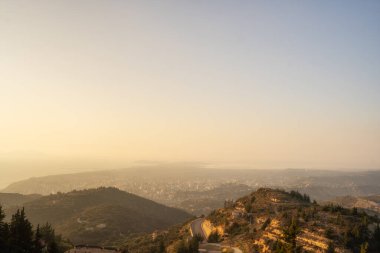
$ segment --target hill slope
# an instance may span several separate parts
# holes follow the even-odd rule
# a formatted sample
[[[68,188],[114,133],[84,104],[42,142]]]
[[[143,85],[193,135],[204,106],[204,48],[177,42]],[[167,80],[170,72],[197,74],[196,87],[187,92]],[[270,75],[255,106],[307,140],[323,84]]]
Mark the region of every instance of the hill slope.
[[[247,252],[326,252],[330,248],[334,247],[336,252],[359,252],[361,247],[365,247],[366,243],[372,240],[372,233],[375,229],[378,219],[353,209],[346,209],[340,206],[334,205],[321,206],[315,203],[310,203],[309,197],[295,192],[288,193],[284,191],[262,188],[249,195],[239,199],[224,208],[216,210],[207,217],[204,227],[207,234],[213,234],[217,231],[224,236],[224,243],[234,245]],[[376,250],[367,252],[377,252]]]
[[[369,214],[375,214],[379,215],[380,213],[380,206],[379,195],[373,195],[371,196],[357,197],[351,196],[347,196],[337,197],[332,200],[329,201],[329,203],[340,205],[347,208],[354,208],[354,207],[365,211]]]
[[[37,194],[25,195],[20,194],[16,193],[0,193],[0,205],[4,207],[5,208],[13,206],[17,206],[22,205],[27,202],[29,202],[37,199],[43,196]]]
[[[190,237],[195,233],[205,234],[208,239],[209,243],[201,243],[200,248],[209,252],[220,250],[224,252],[281,253],[357,253],[361,252],[372,253],[380,253],[380,234],[379,219],[368,215],[356,209],[347,209],[340,206],[331,204],[323,206],[311,201],[307,195],[302,195],[297,192],[288,192],[267,188],[262,188],[236,201],[225,202],[225,207],[214,211],[204,219],[198,218],[189,222],[166,231],[159,231],[152,234],[147,234],[129,238],[121,242],[120,246],[127,249],[131,253],[148,253],[155,252],[161,253],[165,252],[169,253],[188,252],[183,250],[189,245]]]
[[[157,229],[164,229],[175,224],[180,223],[191,217],[189,214],[178,209],[167,207],[162,205],[126,192],[121,191],[115,188],[99,188],[95,189],[69,192],[64,194],[60,193],[43,197],[24,204],[25,210],[29,218],[33,224],[42,224],[49,222],[55,227],[56,231],[76,244],[80,243],[91,244],[102,244],[111,241],[132,233],[147,232],[151,232]],[[15,211],[9,209],[8,212]]]

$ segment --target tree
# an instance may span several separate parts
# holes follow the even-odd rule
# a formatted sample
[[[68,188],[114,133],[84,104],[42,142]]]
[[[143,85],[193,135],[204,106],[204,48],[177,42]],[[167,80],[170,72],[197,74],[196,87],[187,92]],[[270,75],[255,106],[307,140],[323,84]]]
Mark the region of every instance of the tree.
[[[34,244],[33,253],[42,253],[43,246],[42,245],[42,236],[40,230],[40,226],[38,225],[35,233],[34,240]]]
[[[297,247],[296,240],[297,236],[300,232],[300,229],[295,218],[293,218],[290,225],[286,228],[283,230],[284,238],[285,242],[288,243],[288,247],[291,252],[297,252],[299,251],[299,247]]]
[[[262,223],[261,230],[263,230],[263,232],[270,223],[271,221],[272,220],[268,217],[263,224]]]
[[[335,253],[335,247],[333,243],[331,241],[328,245],[328,247],[326,251],[326,253]]]
[[[60,253],[60,251],[57,243],[55,240],[51,242],[48,246],[48,252],[51,253]]]
[[[8,224],[4,222],[5,216],[4,212],[1,205],[0,206],[0,252],[7,252],[8,250],[9,229]]]
[[[41,236],[42,239],[45,243],[47,247],[49,253],[57,253],[62,251],[59,248],[59,241],[55,233],[55,231],[49,223],[46,223],[45,225],[40,228]]]
[[[199,251],[199,241],[197,237],[192,237],[192,238],[189,243],[188,250],[189,253],[198,253]]]
[[[369,245],[369,251],[372,252],[380,252],[380,227],[378,223],[371,237],[371,239]]]
[[[183,240],[179,241],[179,242],[176,247],[176,253],[188,253],[188,247],[187,249],[186,244],[184,240]]]
[[[333,239],[334,235],[334,230],[330,227],[328,227],[325,231],[325,237],[329,239]]]
[[[24,208],[20,210],[19,208],[12,216],[11,221],[9,224],[4,221],[5,216],[2,208],[0,205],[0,253],[42,253],[45,245],[47,246],[48,253],[61,253],[65,251],[63,247],[61,237],[55,235],[54,229],[48,223],[42,227],[38,226],[35,232],[33,231],[32,226],[28,219],[26,217]]]
[[[17,211],[12,217],[10,225],[10,251],[13,253],[19,253],[30,252],[31,249],[33,249],[33,235],[32,226],[28,219],[26,218],[24,208]]]
[[[220,236],[218,231],[217,230],[215,231],[210,233],[210,234],[207,241],[210,243],[218,243],[220,240]]]
[[[159,242],[158,251],[160,253],[164,253],[165,251],[165,247],[164,240],[161,239]]]
[[[248,214],[249,213],[252,211],[252,204],[248,202],[246,202],[244,208],[245,206],[245,210]]]

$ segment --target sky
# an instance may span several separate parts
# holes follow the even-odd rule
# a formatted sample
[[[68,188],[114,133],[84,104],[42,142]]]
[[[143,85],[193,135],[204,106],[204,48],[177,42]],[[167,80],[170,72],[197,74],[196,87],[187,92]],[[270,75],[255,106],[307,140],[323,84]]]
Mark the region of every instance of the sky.
[[[258,168],[379,169],[380,162],[380,1],[199,1],[96,1],[13,1],[2,0],[0,4],[0,174],[0,185],[22,177],[83,170],[120,168],[137,161],[196,162]]]

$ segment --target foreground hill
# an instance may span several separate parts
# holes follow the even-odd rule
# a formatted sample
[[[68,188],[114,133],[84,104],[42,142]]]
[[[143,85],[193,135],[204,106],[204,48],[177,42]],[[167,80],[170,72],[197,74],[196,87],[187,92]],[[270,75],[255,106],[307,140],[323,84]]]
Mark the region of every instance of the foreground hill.
[[[297,192],[288,192],[266,188],[262,188],[249,195],[239,199],[224,208],[214,211],[208,216],[204,225],[204,229],[211,239],[216,241],[221,240],[220,234],[223,238],[225,244],[235,245],[247,252],[379,252],[380,232],[378,225],[379,220],[375,217],[370,216],[355,209],[346,209],[340,206],[332,205],[321,206],[316,203],[311,203],[308,195],[302,195]]]
[[[126,192],[121,191],[115,188],[99,188],[89,190],[75,191],[67,193],[60,193],[43,197],[24,204],[25,210],[30,220],[33,224],[43,224],[47,222],[51,223],[58,233],[69,239],[75,244],[103,244],[115,240],[132,233],[151,232],[157,229],[165,229],[170,226],[183,222],[191,217],[188,213],[174,208],[167,207],[162,205]],[[8,210],[9,213],[15,210]]]
[[[199,248],[206,252],[220,252],[282,253],[372,253],[380,253],[380,234],[379,219],[356,209],[349,209],[336,205],[320,205],[315,202],[311,202],[309,196],[301,194],[295,191],[288,192],[281,190],[266,188],[261,188],[256,191],[235,201],[225,201],[225,207],[215,210],[208,217],[195,219],[180,226],[176,226],[164,231],[157,231],[153,233],[130,237],[120,242],[121,248],[127,249],[131,253],[171,253],[198,252],[198,250],[191,250],[191,237],[196,238],[198,233],[209,242],[207,243],[201,238]]]

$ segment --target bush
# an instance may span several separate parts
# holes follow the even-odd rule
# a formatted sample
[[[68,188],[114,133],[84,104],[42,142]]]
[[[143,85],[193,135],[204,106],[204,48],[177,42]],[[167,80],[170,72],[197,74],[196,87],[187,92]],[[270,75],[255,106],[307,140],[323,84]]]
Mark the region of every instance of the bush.
[[[210,243],[216,243],[220,242],[221,237],[218,231],[213,231],[215,232],[211,232],[209,236],[207,241]]]
[[[263,230],[264,231],[269,224],[270,224],[271,220],[270,218],[267,218],[265,222],[263,224],[261,228],[261,230]]]

